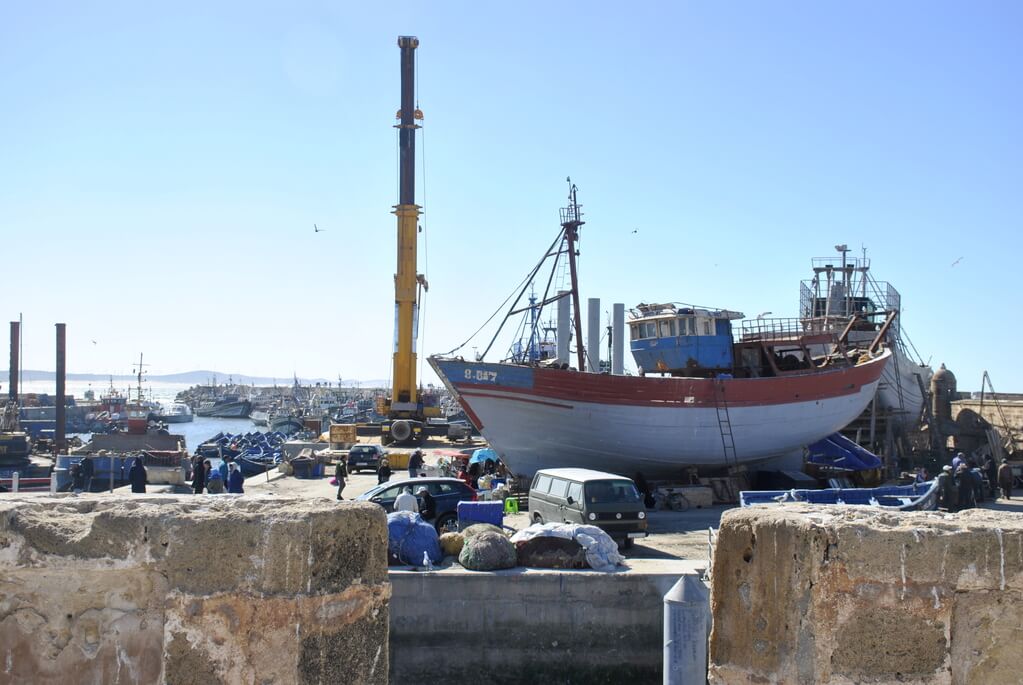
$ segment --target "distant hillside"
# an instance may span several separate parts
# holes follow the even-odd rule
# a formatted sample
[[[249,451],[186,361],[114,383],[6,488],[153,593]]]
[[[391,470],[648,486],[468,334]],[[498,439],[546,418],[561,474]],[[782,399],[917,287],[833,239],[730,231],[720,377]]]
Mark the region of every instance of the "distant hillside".
[[[145,378],[147,383],[177,383],[191,385],[207,384],[215,379],[217,384],[225,384],[229,378],[235,383],[246,385],[269,386],[274,384],[281,385],[289,385],[294,382],[294,377],[261,377],[242,374],[232,374],[202,370],[181,373],[160,375],[146,374]],[[130,381],[136,378],[132,375],[119,375],[84,373],[68,373],[66,377],[68,381],[106,381],[111,378],[115,381]],[[23,381],[55,381],[55,371],[22,370]],[[354,379],[343,379],[344,385],[358,383],[365,387],[382,387],[386,385],[385,381],[377,379],[364,381],[358,381]],[[330,382],[336,385],[337,379],[313,378],[300,378],[298,383],[305,385]],[[9,374],[6,369],[0,372],[0,383],[6,384]]]

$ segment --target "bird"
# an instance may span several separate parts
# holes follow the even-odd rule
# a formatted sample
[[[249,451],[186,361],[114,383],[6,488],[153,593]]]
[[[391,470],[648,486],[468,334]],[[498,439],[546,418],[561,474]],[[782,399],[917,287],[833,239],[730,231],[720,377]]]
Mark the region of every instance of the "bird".
[[[326,230],[324,229],[319,229],[317,225],[314,222],[314,232],[323,232]]]
[[[95,340],[91,340],[92,344],[96,345],[97,343],[97,341]]]
[[[632,234],[636,234],[638,233],[638,229],[633,229],[632,232]]]
[[[963,258],[962,256],[958,258],[951,264],[951,267],[953,267],[957,265]]]

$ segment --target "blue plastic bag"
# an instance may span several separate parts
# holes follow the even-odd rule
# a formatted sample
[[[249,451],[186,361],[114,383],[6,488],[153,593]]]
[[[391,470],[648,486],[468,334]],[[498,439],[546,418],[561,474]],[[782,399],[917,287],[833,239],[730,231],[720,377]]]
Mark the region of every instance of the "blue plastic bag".
[[[439,537],[433,525],[423,520],[419,514],[407,511],[400,511],[388,514],[388,552],[404,564],[413,565],[421,564],[425,553],[432,562],[438,563],[444,558],[439,542]]]

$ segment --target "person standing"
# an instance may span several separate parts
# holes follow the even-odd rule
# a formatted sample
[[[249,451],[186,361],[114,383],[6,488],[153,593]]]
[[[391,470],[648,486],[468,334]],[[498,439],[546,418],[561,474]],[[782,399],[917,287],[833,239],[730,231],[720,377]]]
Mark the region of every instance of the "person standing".
[[[418,473],[423,465],[423,454],[420,449],[416,449],[411,455],[409,459],[408,466],[409,477],[414,478],[418,477]]]
[[[976,507],[975,496],[975,481],[973,476],[965,462],[962,462],[956,474],[957,496],[958,497],[956,511],[960,511]]]
[[[82,459],[81,466],[83,481],[83,488],[85,492],[92,492],[92,483],[94,475],[94,461],[89,457],[87,456]]]
[[[129,481],[131,485],[131,493],[146,493],[147,475],[141,456],[136,456],[129,470]]]
[[[419,513],[423,519],[428,521],[434,518],[436,511],[435,499],[430,493],[426,486],[419,486],[417,494],[417,501]]]
[[[997,480],[998,467],[994,459],[991,455],[987,455],[983,464],[983,471],[988,481],[989,489],[989,494],[992,499],[997,499],[998,493],[998,478]]]
[[[394,502],[393,508],[395,512],[400,511],[408,511],[418,513],[419,510],[417,498],[412,494],[411,487],[405,486]]]
[[[1006,459],[1002,459],[997,471],[997,481],[1003,496],[1006,500],[1011,500],[1012,489],[1014,482],[1014,474],[1012,468]]]
[[[222,458],[220,463],[218,467],[218,470],[226,488],[229,474],[228,466],[228,462],[226,458]]]
[[[237,494],[244,494],[243,484],[244,478],[240,470],[235,462],[231,462],[229,465],[228,488],[228,493]]]
[[[208,459],[205,463],[208,475],[206,487],[209,494],[222,494],[225,488],[223,479],[219,470],[212,468],[211,462]]]
[[[192,485],[194,494],[202,494],[206,485],[207,475],[205,467],[205,462],[201,457],[197,456],[194,464]]]
[[[388,482],[392,474],[387,458],[382,458],[380,461],[377,472],[378,481],[378,485]]]
[[[951,512],[955,511],[956,499],[956,492],[951,465],[945,465],[941,473],[937,476],[938,496],[938,507]]]
[[[335,469],[335,478],[338,488],[336,498],[338,500],[344,500],[342,493],[346,483],[348,472],[344,457],[339,457]]]
[[[69,472],[71,483],[71,491],[77,494],[81,492],[84,486],[84,481],[82,473],[82,467],[80,462],[71,465]]]

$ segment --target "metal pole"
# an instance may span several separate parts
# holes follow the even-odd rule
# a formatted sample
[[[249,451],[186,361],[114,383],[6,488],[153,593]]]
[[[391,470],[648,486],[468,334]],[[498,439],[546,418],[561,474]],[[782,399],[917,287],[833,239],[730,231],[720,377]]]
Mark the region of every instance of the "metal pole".
[[[66,329],[65,323],[56,323],[56,415],[55,438],[55,450],[58,454],[66,451]]]
[[[570,312],[570,301],[567,291],[560,291],[557,307],[557,360],[559,365],[567,364],[569,360],[569,348],[571,335]]]
[[[594,373],[600,373],[600,347],[599,343],[600,335],[600,298],[588,298],[588,307],[587,344],[586,354],[587,370]]]
[[[9,376],[9,399],[17,403],[19,390],[20,354],[20,321],[12,321],[10,324],[10,353]]]
[[[613,338],[614,342],[612,350],[612,374],[621,376],[624,372],[624,351],[626,343],[624,320],[624,304],[616,302],[613,306]]]

